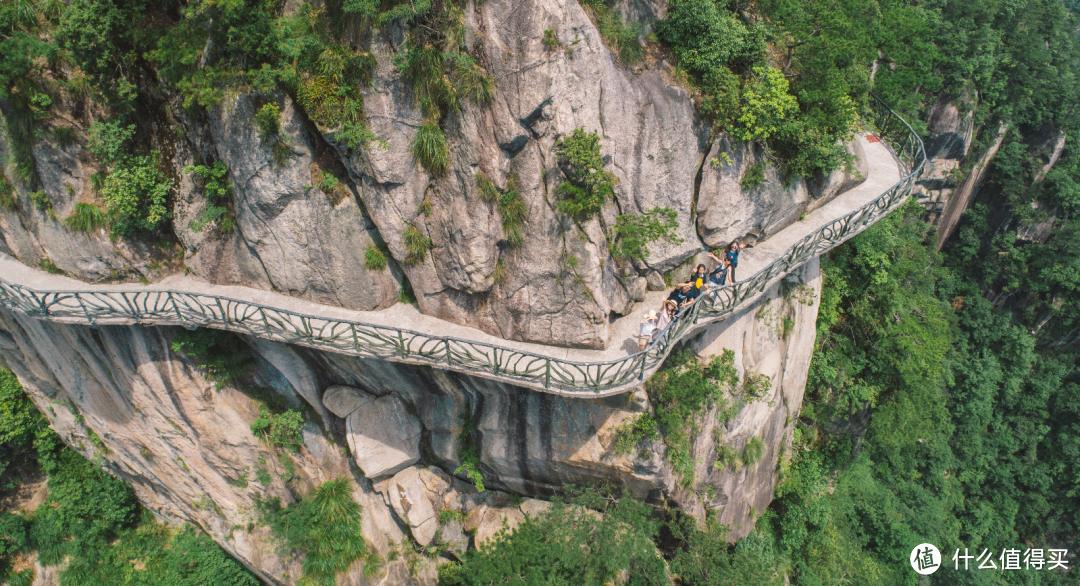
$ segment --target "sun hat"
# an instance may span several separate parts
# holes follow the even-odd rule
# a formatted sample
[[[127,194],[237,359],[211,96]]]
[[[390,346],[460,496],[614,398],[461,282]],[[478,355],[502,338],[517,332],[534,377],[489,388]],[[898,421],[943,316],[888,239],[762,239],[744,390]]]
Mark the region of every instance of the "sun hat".
[[[646,317],[650,319],[654,319],[658,316],[655,310],[650,310],[647,315]]]

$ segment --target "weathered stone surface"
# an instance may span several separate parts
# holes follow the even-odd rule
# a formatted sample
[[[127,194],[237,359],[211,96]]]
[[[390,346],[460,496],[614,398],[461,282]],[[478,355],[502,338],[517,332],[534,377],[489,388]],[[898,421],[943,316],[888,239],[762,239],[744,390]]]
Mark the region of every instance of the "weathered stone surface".
[[[375,479],[394,474],[410,466],[420,459],[419,446],[422,426],[415,416],[410,413],[401,399],[393,395],[388,395],[363,404],[346,418],[348,444],[358,466],[368,478]]]
[[[275,453],[250,432],[250,424],[258,414],[258,404],[230,384],[218,389],[182,357],[168,349],[174,329],[112,326],[95,329],[37,321],[0,311],[0,353],[62,439],[88,457],[95,456],[90,433],[96,433],[109,451],[99,455],[107,470],[131,485],[140,502],[164,521],[175,524],[187,522],[202,529],[270,585],[293,582],[284,576],[302,576],[301,559],[277,556],[270,529],[259,524],[247,531],[255,496],[279,497],[287,504],[324,481],[344,476],[355,478],[354,498],[363,506],[363,535],[384,557],[403,536],[388,507],[362,476],[353,477],[345,450],[327,441],[317,429],[317,422],[308,422],[303,431],[303,449],[290,456],[296,474],[287,483],[281,479],[286,474]],[[280,360],[282,354],[261,355],[257,383],[281,394],[297,410],[304,400],[280,369],[302,369],[303,365]],[[262,460],[273,481],[257,490],[237,488],[235,481],[244,475],[252,479]],[[68,408],[53,408],[54,402],[76,407],[79,418]],[[360,579],[342,584],[364,585],[361,561]]]
[[[251,96],[242,95],[230,98],[210,112],[209,129],[215,157],[228,167],[236,204],[236,234],[226,237],[210,229],[198,233],[191,230],[191,223],[203,210],[205,199],[186,190],[177,209],[177,232],[189,251],[185,263],[193,270],[210,281],[276,290],[299,297],[355,309],[377,309],[397,303],[401,277],[395,262],[383,271],[364,270],[364,253],[380,238],[346,180],[331,194],[323,193],[316,172],[345,174],[333,152],[306,131],[306,121],[288,97],[281,97],[282,133],[292,151],[285,164],[278,166],[273,160],[269,144],[260,139],[254,120],[255,106]]]
[[[847,152],[853,156],[853,160],[850,165],[833,171],[828,174],[819,176],[809,183],[808,188],[812,198],[805,211],[811,211],[833,199],[839,194],[854,188],[865,181],[869,171],[869,167],[862,144],[859,140],[852,140],[846,144]]]
[[[416,542],[425,547],[432,539],[439,526],[438,514],[443,508],[443,497],[452,490],[452,482],[450,477],[440,469],[411,467],[403,470],[377,487],[388,497],[390,504],[398,515],[408,526]]]
[[[723,247],[736,238],[752,242],[763,239],[798,219],[808,206],[810,195],[803,180],[798,178],[785,188],[783,180],[775,165],[769,163],[763,152],[753,144],[735,142],[727,134],[721,134],[714,142],[703,169],[697,204],[697,229],[703,243],[711,248]],[[748,190],[742,190],[740,183],[749,166],[765,164],[765,182]],[[726,163],[725,155],[733,161]]]
[[[376,398],[356,388],[342,385],[336,385],[328,388],[324,391],[322,402],[329,411],[342,418],[348,417],[351,413],[375,400]]]
[[[480,548],[505,527],[510,532],[525,520],[524,514],[517,507],[491,507],[483,506],[477,508],[466,524],[467,528],[471,523],[473,516],[477,517],[475,527],[474,542]]]
[[[697,462],[694,476],[701,484],[693,489],[673,489],[672,496],[687,512],[702,520],[711,509],[720,509],[719,521],[730,526],[729,540],[736,540],[751,532],[757,515],[764,510],[772,499],[779,459],[788,456],[781,453],[781,446],[790,446],[792,434],[803,395],[814,340],[821,280],[818,262],[815,258],[790,277],[788,295],[781,295],[781,285],[773,286],[760,301],[728,320],[709,327],[692,345],[694,351],[702,356],[715,355],[728,348],[735,351],[735,366],[741,376],[748,371],[770,377],[771,387],[767,396],[746,405],[725,425],[709,415],[703,416],[700,432],[694,440],[691,455]],[[714,468],[719,443],[740,452],[752,437],[759,437],[766,447],[759,463],[738,470]],[[706,502],[702,499],[706,486],[713,488],[713,500]],[[791,319],[794,325],[784,337],[783,318]]]

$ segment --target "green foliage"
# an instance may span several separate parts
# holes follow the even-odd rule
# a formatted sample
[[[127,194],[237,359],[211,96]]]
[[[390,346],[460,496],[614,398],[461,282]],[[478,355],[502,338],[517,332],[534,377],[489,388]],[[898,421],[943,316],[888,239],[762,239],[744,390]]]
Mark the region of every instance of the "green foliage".
[[[740,180],[740,187],[745,190],[750,190],[766,182],[765,175],[765,163],[759,163],[747,166]]]
[[[173,182],[157,169],[155,152],[154,157],[132,157],[127,164],[111,171],[106,179],[101,193],[113,232],[118,235],[131,235],[137,232],[152,232],[170,215],[165,204]]]
[[[617,181],[611,173],[603,170],[603,160],[600,154],[600,138],[596,132],[586,134],[583,128],[577,128],[569,135],[556,140],[555,149],[559,164],[568,179],[557,187],[556,192],[561,198],[557,205],[559,211],[582,221],[597,215],[606,200],[614,195],[613,188]]]
[[[75,131],[71,126],[58,126],[53,128],[53,138],[61,148],[67,148],[73,145],[77,142]]]
[[[416,299],[410,282],[406,279],[404,279],[399,292],[398,301],[402,303],[411,304],[416,303]]]
[[[716,584],[752,584],[756,586],[779,586],[786,583],[784,577],[787,567],[760,530],[739,541],[738,546],[732,547],[727,542],[728,526],[719,524],[715,519],[708,519],[703,530],[698,530],[692,518],[679,514],[667,525],[672,537],[680,545],[670,563],[672,573],[679,576],[681,585],[690,586],[710,586]]]
[[[748,440],[743,449],[741,456],[741,460],[747,467],[752,466],[760,461],[764,453],[764,442],[759,436],[754,436]]]
[[[201,232],[208,225],[214,222],[218,222],[218,227],[222,233],[229,234],[235,229],[235,217],[227,206],[232,202],[232,185],[227,181],[228,169],[221,161],[215,161],[212,166],[198,165],[190,165],[184,168],[182,172],[196,175],[203,180],[202,190],[207,203],[205,208],[198,217],[192,220],[189,226],[194,232]]]
[[[30,197],[36,209],[48,213],[51,217],[55,216],[54,208],[50,196],[44,190],[38,190],[40,191],[31,192]]]
[[[409,225],[403,233],[403,238],[406,248],[406,256],[404,261],[406,265],[414,265],[423,263],[432,245],[431,240],[422,234],[415,226]]]
[[[631,65],[640,60],[642,55],[642,47],[638,38],[643,34],[641,26],[636,23],[626,23],[614,8],[613,3],[603,0],[586,0],[582,3],[590,8],[596,21],[598,31],[624,63]],[[550,49],[547,35],[549,31],[545,31],[544,44]],[[552,33],[552,39],[557,47],[558,42]]]
[[[80,203],[76,203],[71,214],[64,221],[65,225],[70,229],[75,231],[88,233],[92,232],[105,225],[106,221],[104,213],[95,204]]]
[[[542,41],[545,48],[549,50],[552,50],[560,46],[560,43],[553,29],[545,29],[543,35],[543,39]]]
[[[293,551],[304,553],[303,575],[315,584],[335,585],[335,574],[345,571],[354,561],[368,554],[368,546],[362,535],[361,508],[352,496],[354,486],[350,479],[342,478],[323,483],[310,494],[287,507],[282,507],[279,498],[257,501],[256,506],[260,522],[269,526],[286,553]]]
[[[501,217],[501,224],[509,247],[520,247],[524,242],[524,225],[528,218],[528,207],[527,203],[517,189],[517,175],[509,175],[506,191],[499,195],[497,209]]]
[[[503,284],[508,281],[510,276],[509,271],[503,258],[500,257],[497,261],[491,277],[495,284]]]
[[[726,10],[723,4],[712,0],[679,0],[670,4],[667,18],[657,24],[657,34],[660,39],[671,46],[674,54],[684,66],[696,71],[707,72],[729,67],[732,63],[753,62],[764,52],[763,32],[760,26],[747,26],[733,13]]]
[[[183,353],[194,361],[196,368],[204,372],[209,379],[216,381],[216,389],[234,382],[254,368],[255,360],[246,344],[237,336],[229,332],[207,328],[203,329],[178,331],[172,338],[171,349],[175,352]]]
[[[762,140],[767,139],[779,130],[785,119],[797,109],[798,104],[794,96],[788,94],[788,82],[782,72],[774,68],[754,67],[753,76],[743,88],[741,94],[741,108],[732,130],[733,136],[743,141]]]
[[[613,454],[629,454],[639,444],[644,440],[659,437],[656,420],[650,414],[641,414],[628,419],[613,430],[613,436],[614,442],[611,448]]]
[[[260,137],[263,142],[267,142],[275,138],[280,132],[281,117],[280,108],[275,102],[268,102],[259,108],[255,117],[255,121],[260,133]]]
[[[625,214],[617,217],[614,229],[615,242],[610,253],[617,258],[646,260],[649,256],[649,244],[662,239],[672,245],[680,245],[684,240],[675,233],[679,226],[676,212],[669,208],[655,207],[641,215]]]
[[[0,209],[8,211],[16,211],[19,206],[15,188],[6,175],[0,169]]]
[[[656,426],[663,438],[666,446],[666,456],[681,479],[683,486],[693,485],[695,461],[690,457],[691,443],[699,427],[701,417],[708,411],[715,408],[720,415],[729,409],[727,398],[735,393],[738,385],[738,378],[734,363],[734,353],[726,348],[721,355],[714,355],[708,362],[704,362],[688,349],[668,358],[663,368],[646,382],[646,388],[655,409]]]
[[[765,375],[748,370],[744,372],[744,379],[742,388],[744,397],[752,400],[764,398],[769,392],[771,388],[771,378]]]
[[[48,567],[68,559],[68,565],[58,572],[61,586],[110,586],[116,584],[147,585],[164,583],[188,586],[211,583],[233,586],[256,586],[259,582],[209,538],[186,527],[176,530],[157,523],[148,511],[140,513],[133,492],[124,483],[101,470],[73,451],[63,447],[59,438],[47,426],[47,422],[27,398],[14,375],[9,370],[0,370],[0,449],[5,455],[2,462],[26,473],[38,468],[48,474],[49,497],[34,511],[23,517],[7,512],[0,513],[0,579],[6,578],[8,584],[24,583],[32,573],[17,577],[9,576],[11,555],[36,551],[39,561]],[[13,470],[5,470],[1,476],[6,491],[14,484]]]
[[[58,267],[47,257],[43,257],[39,265],[42,269],[51,274],[63,274],[63,270]]]
[[[427,171],[436,175],[440,175],[446,172],[449,166],[449,145],[438,122],[434,120],[426,120],[417,131],[411,146],[412,155]]]
[[[713,466],[718,470],[729,470],[733,472],[737,472],[743,467],[743,460],[741,454],[726,444],[717,444],[717,460]]]
[[[658,556],[652,540],[658,533],[658,523],[649,518],[650,507],[626,495],[608,494],[596,489],[572,490],[569,503],[554,498],[551,510],[534,518],[527,518],[512,531],[504,529],[481,549],[469,551],[460,566],[439,572],[442,586],[476,586],[496,583],[515,584],[568,584],[591,586],[614,583],[622,572],[627,572],[630,584],[648,585],[669,583],[663,560]]]
[[[91,152],[103,163],[109,166],[121,164],[128,159],[128,144],[135,132],[136,128],[134,124],[124,126],[117,119],[109,122],[91,122],[88,131],[88,145]]]
[[[477,430],[475,417],[469,413],[462,413],[461,418],[461,429],[457,438],[458,457],[461,463],[455,471],[454,475],[463,474],[471,481],[479,492],[483,492],[485,488],[482,475],[479,469],[480,459],[480,453],[475,444],[474,436]]]
[[[302,446],[302,430],[304,426],[304,418],[300,413],[289,409],[281,413],[271,412],[266,406],[262,406],[259,413],[259,417],[254,420],[250,427],[252,433],[263,438],[270,446],[280,446],[287,450],[295,452]]]
[[[366,269],[378,271],[384,270],[388,264],[388,259],[387,252],[378,246],[372,245],[365,250],[365,263],[364,265]]]

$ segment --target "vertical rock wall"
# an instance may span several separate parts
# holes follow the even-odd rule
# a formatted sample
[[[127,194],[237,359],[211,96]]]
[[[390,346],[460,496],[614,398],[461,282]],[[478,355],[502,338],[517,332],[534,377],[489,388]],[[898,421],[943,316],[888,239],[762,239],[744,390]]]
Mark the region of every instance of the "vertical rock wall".
[[[354,495],[363,506],[364,534],[385,559],[403,539],[426,545],[440,527],[458,552],[494,533],[504,517],[514,523],[542,505],[529,501],[517,508],[507,503],[508,491],[544,498],[571,484],[601,483],[624,487],[638,498],[671,503],[700,518],[714,508],[732,528],[732,539],[745,534],[771,499],[779,463],[788,444],[800,403],[813,344],[820,279],[816,259],[771,290],[752,308],[704,330],[687,344],[703,357],[733,349],[740,374],[750,371],[771,377],[771,391],[722,423],[713,412],[704,414],[690,455],[698,461],[694,483],[684,489],[665,458],[663,442],[656,439],[628,456],[611,454],[615,429],[628,418],[651,409],[645,390],[597,400],[569,399],[448,372],[337,355],[245,337],[259,366],[239,384],[217,388],[168,345],[177,329],[133,326],[95,328],[55,324],[0,311],[0,352],[64,441],[132,485],[140,501],[165,521],[194,523],[271,583],[292,583],[301,573],[299,558],[277,554],[269,529],[254,522],[255,498],[279,497],[287,504],[326,480],[344,476],[355,480]],[[302,449],[293,455],[268,447],[248,429],[258,414],[257,393],[277,393],[306,417]],[[421,564],[413,577],[403,557],[384,565],[376,577],[365,578],[359,563],[342,580],[343,584],[401,584],[433,581],[435,562]],[[719,443],[738,451],[754,436],[763,440],[764,454],[758,463],[735,470],[714,468]],[[463,472],[453,479],[467,449],[474,449],[487,491],[478,495]],[[436,519],[441,508],[460,509],[468,518],[455,526]],[[260,467],[273,478],[265,487],[254,479]]]

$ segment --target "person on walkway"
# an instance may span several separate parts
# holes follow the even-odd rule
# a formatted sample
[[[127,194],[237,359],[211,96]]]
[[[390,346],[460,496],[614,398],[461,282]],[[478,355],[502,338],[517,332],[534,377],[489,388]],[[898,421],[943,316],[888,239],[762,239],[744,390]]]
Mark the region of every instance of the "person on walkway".
[[[714,288],[723,286],[726,282],[728,267],[725,259],[717,256],[711,252],[707,252],[708,256],[717,263],[717,264],[709,274],[708,283],[710,287]]]
[[[650,310],[649,312],[641,322],[638,341],[639,351],[644,351],[651,341],[657,326],[658,320],[657,315],[655,310]]]
[[[654,338],[662,333],[665,328],[676,318],[678,312],[678,308],[675,302],[670,300],[666,300],[663,305],[659,317],[656,328],[653,334]]]
[[[734,239],[727,248],[725,254],[725,258],[728,263],[732,285],[736,282],[735,272],[738,262],[739,252],[746,247],[746,244]]]
[[[704,264],[699,264],[691,277],[690,283],[692,285],[690,294],[692,299],[695,299],[708,289],[706,267]]]
[[[690,292],[692,288],[692,283],[688,282],[677,285],[667,299],[675,302],[680,309],[688,305],[693,302],[693,298],[690,297]]]

